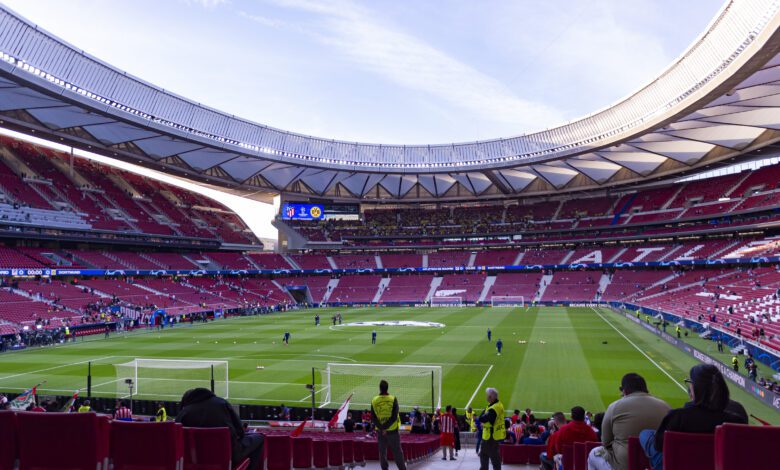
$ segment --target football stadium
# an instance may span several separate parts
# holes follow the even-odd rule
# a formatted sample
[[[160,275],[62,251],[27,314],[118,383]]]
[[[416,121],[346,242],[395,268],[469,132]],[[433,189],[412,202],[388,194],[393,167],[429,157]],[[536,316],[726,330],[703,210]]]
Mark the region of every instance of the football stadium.
[[[596,105],[603,94],[569,105],[577,115],[554,112],[555,98],[596,93],[586,75],[548,78],[528,90],[547,102],[527,101],[498,70],[504,63],[474,35],[457,60],[442,45],[451,32],[422,28],[432,16],[448,31],[467,15],[476,23],[509,7],[440,2],[261,1],[99,2],[75,25],[78,11],[41,0],[0,6],[0,469],[232,469],[465,468],[673,470],[780,469],[780,303],[780,0],[728,0],[720,6],[679,5],[683,19],[669,20],[662,32],[679,43],[670,61],[632,50],[603,75],[643,64],[652,69],[618,99]],[[563,19],[546,10],[538,21],[550,27],[523,68],[540,70],[570,59],[579,68],[598,51],[562,50],[558,41],[600,42],[598,28],[581,27],[586,9],[611,8],[617,17],[626,5],[574,2],[577,12]],[[507,121],[486,138],[454,123],[469,112]],[[350,140],[373,126],[411,136],[406,141]],[[257,52],[237,26],[221,23],[227,14],[256,27]],[[229,70],[219,57],[225,44],[247,59]],[[136,16],[149,19],[130,37],[122,31]],[[670,33],[677,21],[700,25],[685,34]],[[105,24],[90,23],[103,8],[115,16]],[[263,86],[272,79],[289,84],[289,91]],[[420,14],[425,19],[400,27],[401,19]],[[356,95],[355,102],[334,103],[342,93]],[[356,134],[329,135],[339,124]],[[269,109],[241,115],[264,100]],[[644,1],[625,20],[638,21]],[[529,25],[539,6],[526,5]],[[648,42],[636,31],[624,41]],[[109,42],[88,39],[99,31]],[[368,74],[384,73],[389,84]]]

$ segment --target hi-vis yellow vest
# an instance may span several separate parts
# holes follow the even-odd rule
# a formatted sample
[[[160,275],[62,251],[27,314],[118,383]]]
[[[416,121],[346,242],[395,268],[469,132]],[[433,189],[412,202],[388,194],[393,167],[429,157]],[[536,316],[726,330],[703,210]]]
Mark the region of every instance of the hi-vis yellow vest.
[[[395,400],[395,396],[389,395],[379,395],[374,397],[372,401],[372,410],[376,415],[379,422],[384,425],[391,417]],[[400,417],[399,415],[395,422],[390,425],[387,429],[387,431],[398,431],[400,424]]]
[[[489,406],[486,410],[486,412],[493,408],[496,414],[495,422],[492,425],[488,422],[483,423],[482,438],[484,441],[492,439],[496,441],[502,441],[506,438],[505,415],[504,405],[499,401]]]
[[[78,413],[83,413],[92,411],[90,406],[82,405],[77,409]]]
[[[466,414],[466,420],[469,425],[471,433],[472,432],[476,431],[475,415],[475,411],[468,412],[470,411],[466,411],[465,416]]]

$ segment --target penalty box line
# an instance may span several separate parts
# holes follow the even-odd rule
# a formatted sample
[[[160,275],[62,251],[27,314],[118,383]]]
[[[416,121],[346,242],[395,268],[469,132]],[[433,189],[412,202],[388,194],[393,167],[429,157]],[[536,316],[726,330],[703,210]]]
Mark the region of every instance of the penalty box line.
[[[470,398],[468,402],[463,408],[464,409],[468,409],[469,405],[470,406],[477,394],[480,390],[490,372],[492,371],[493,365],[490,365],[486,372],[477,386],[474,392]]]
[[[675,378],[659,365],[659,364],[643,351],[632,341],[599,312],[594,306],[590,308],[605,322],[610,326],[632,346],[649,361],[672,381],[676,385],[687,394],[688,389],[678,382]]]

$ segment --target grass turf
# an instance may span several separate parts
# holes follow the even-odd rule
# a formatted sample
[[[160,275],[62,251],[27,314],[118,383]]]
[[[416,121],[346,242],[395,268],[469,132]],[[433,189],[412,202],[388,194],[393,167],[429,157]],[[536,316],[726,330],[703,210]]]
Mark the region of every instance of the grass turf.
[[[485,386],[497,387],[508,409],[531,407],[539,415],[580,405],[597,413],[619,397],[618,386],[621,375],[632,370],[646,377],[651,391],[676,408],[688,398],[680,382],[697,361],[626,319],[605,309],[551,307],[519,308],[440,308],[359,308],[318,310],[324,323],[315,328],[313,310],[254,317],[243,317],[192,326],[185,325],[159,332],[140,331],[104,340],[101,336],[65,345],[0,354],[0,391],[17,392],[46,380],[39,393],[66,394],[86,387],[87,362],[92,362],[93,395],[111,396],[127,391],[117,380],[114,366],[138,358],[228,360],[230,371],[230,400],[239,403],[305,406],[311,401],[304,385],[311,380],[311,367],[324,368],[328,362],[423,364],[441,365],[443,373],[443,402],[463,409],[466,405],[483,406]],[[372,320],[419,320],[445,323],[445,328],[377,327],[377,345],[370,344],[371,327],[330,328],[328,320],[334,311],[341,311],[345,322]],[[774,424],[780,424],[780,415],[735,387],[731,387],[733,398],[744,404],[748,411]],[[190,384],[174,380],[146,398],[177,399]],[[495,339],[504,339],[503,355],[496,355]],[[284,331],[292,333],[290,346],[280,344]],[[493,343],[486,341],[487,327],[493,330]],[[403,407],[404,392],[395,390]],[[171,377],[180,377],[181,372],[171,371]]]

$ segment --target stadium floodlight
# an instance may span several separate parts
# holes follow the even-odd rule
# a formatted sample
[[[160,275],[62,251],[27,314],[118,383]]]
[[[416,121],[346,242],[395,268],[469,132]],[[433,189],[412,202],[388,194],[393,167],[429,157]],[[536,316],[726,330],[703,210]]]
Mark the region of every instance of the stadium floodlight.
[[[524,296],[491,296],[491,307],[525,307],[525,303]]]
[[[151,398],[180,399],[187,390],[198,387],[209,388],[218,396],[229,399],[228,361],[215,360],[150,359],[137,359],[128,362],[115,365],[117,395],[121,397],[128,396],[127,392],[128,380],[132,381],[135,387],[130,389],[130,396],[142,396]]]
[[[321,408],[331,403],[340,404],[352,394],[351,405],[366,407],[370,406],[372,398],[377,395],[379,382],[386,379],[390,386],[390,392],[398,398],[399,407],[403,409],[411,409],[418,406],[424,408],[441,408],[442,368],[436,365],[374,364],[342,363],[328,363],[326,368],[321,370],[322,390],[325,394]]]
[[[463,307],[463,298],[458,296],[451,296],[443,297],[439,296],[435,296],[430,298],[430,307]]]

